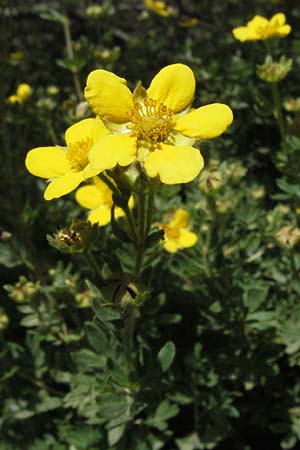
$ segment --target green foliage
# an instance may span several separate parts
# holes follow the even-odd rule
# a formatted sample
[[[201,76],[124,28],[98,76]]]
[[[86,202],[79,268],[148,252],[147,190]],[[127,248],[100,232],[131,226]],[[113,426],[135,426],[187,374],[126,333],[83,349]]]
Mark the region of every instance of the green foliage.
[[[299,178],[300,164],[299,87],[300,11],[297,1],[210,2],[206,0],[166,2],[176,9],[169,17],[159,16],[134,0],[91,2],[32,0],[25,2],[0,1],[2,17],[1,74],[1,184],[5,195],[1,196],[0,263],[1,277],[0,340],[0,450],[117,450],[294,449],[299,448],[300,356],[300,258],[298,237],[300,198]],[[134,183],[135,200],[142,192],[149,212],[152,192],[156,191],[153,228],[145,221],[143,230],[134,230],[124,217],[116,220],[114,206],[110,226],[86,228],[85,214],[71,195],[48,203],[43,198],[44,182],[31,177],[24,169],[24,157],[30,148],[49,145],[63,145],[65,128],[91,114],[82,94],[88,73],[95,68],[110,70],[129,80],[130,89],[140,79],[147,86],[153,75],[165,64],[183,62],[192,68],[198,81],[195,105],[220,102],[230,105],[236,119],[226,135],[214,141],[200,142],[205,165],[202,179],[183,185],[149,187],[139,173]],[[269,41],[273,60],[293,60],[292,68],[275,93],[256,76],[256,67],[263,64],[267,53],[262,42],[240,44],[231,35],[232,28],[246,23],[255,13],[267,16],[284,11],[293,30],[287,38]],[[177,208],[187,209],[192,217],[191,228],[198,236],[197,246],[170,255],[162,249],[164,232],[160,227]],[[113,197],[115,205],[128,210],[129,180],[119,178]],[[32,95],[21,104],[6,102],[21,82],[32,86]],[[57,237],[63,238],[64,255],[49,246],[45,235],[57,245]],[[183,26],[185,19],[198,18],[198,23],[191,27]],[[143,215],[136,204],[131,213],[134,220]],[[80,242],[76,232],[88,232]],[[85,226],[74,231],[74,223]]]

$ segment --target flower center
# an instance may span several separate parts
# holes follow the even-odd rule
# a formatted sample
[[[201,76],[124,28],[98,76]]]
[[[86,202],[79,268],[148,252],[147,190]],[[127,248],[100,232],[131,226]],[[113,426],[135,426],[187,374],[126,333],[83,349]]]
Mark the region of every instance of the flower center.
[[[157,104],[156,100],[146,98],[140,103],[136,102],[133,109],[129,113],[131,124],[127,126],[132,130],[132,135],[137,137],[137,139],[153,144],[166,141],[174,126],[173,111],[163,104]]]
[[[261,26],[256,28],[256,33],[262,38],[266,38],[272,36],[277,33],[277,31],[278,27],[276,25],[270,26],[272,25],[268,25],[264,27]]]
[[[79,141],[69,145],[66,153],[66,157],[70,164],[72,169],[78,172],[82,170],[89,164],[88,155],[90,149],[93,144],[93,140],[89,137],[84,140]]]
[[[163,224],[162,226],[161,224],[161,228],[164,230],[165,236],[167,239],[174,240],[178,239],[180,233],[179,229],[178,229],[171,227],[168,225]]]

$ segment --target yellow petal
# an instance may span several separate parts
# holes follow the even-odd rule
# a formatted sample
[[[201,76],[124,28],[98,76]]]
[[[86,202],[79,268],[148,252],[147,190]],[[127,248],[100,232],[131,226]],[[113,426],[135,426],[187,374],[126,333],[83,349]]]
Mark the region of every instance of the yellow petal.
[[[153,79],[147,91],[147,96],[169,107],[176,113],[181,111],[188,107],[192,102],[195,90],[195,78],[192,70],[186,65],[178,63],[179,64],[174,64],[164,67]]]
[[[108,134],[108,130],[103,123],[99,118],[88,118],[81,121],[71,126],[66,130],[65,134],[65,138],[67,146],[69,146],[78,142],[83,141],[90,139],[94,142]]]
[[[82,173],[84,181],[85,180],[95,177],[99,172],[99,170],[92,168],[90,164],[89,164],[83,169]]]
[[[134,161],[137,152],[136,143],[136,139],[127,134],[115,135],[111,134],[101,139],[91,148],[89,155],[90,163],[91,167],[98,170],[98,172],[114,168],[118,164],[121,166],[126,166],[130,164]]]
[[[175,129],[184,135],[192,138],[209,139],[220,136],[228,127],[233,122],[233,114],[231,109],[225,104],[215,103],[201,107],[193,111],[178,119],[175,125]]]
[[[91,211],[88,216],[88,220],[92,223],[98,223],[99,226],[103,226],[108,224],[111,220],[111,209],[106,206],[102,206],[98,208]]]
[[[200,172],[203,167],[203,159],[199,150],[192,147],[184,146],[177,147],[161,143],[161,150],[155,150],[154,152],[150,153],[145,162],[145,169],[149,177],[154,177],[159,176],[161,181],[166,184],[171,184],[186,183],[192,181]]]
[[[178,246],[176,242],[172,240],[168,240],[163,244],[163,248],[170,253],[176,253],[178,250]]]
[[[254,31],[249,29],[248,27],[242,26],[243,27],[238,27],[232,30],[232,32],[235,38],[240,41],[243,42],[247,41],[248,40],[255,40],[260,39],[259,35],[257,35]]]
[[[26,167],[29,172],[34,175],[43,178],[50,178],[61,177],[70,170],[70,166],[66,158],[66,152],[62,148],[58,147],[41,147],[30,150],[27,154],[25,162]]]
[[[247,23],[247,27],[250,29],[254,30],[267,27],[269,24],[269,20],[264,17],[259,15],[255,15],[254,18]]]
[[[194,233],[190,231],[186,230],[181,230],[179,236],[178,240],[178,244],[180,248],[187,248],[191,247],[195,245],[198,239],[198,236]]]
[[[280,26],[280,28],[278,30],[278,34],[283,37],[289,34],[291,30],[291,26],[287,24],[286,25]]]
[[[281,26],[285,24],[286,20],[286,18],[285,14],[281,13],[276,13],[270,20],[270,25],[273,26]]]
[[[186,210],[182,209],[178,209],[175,214],[174,219],[169,223],[170,227],[177,228],[177,229],[186,228],[188,227],[190,220],[190,216],[188,212]]]
[[[94,185],[88,185],[86,186],[80,187],[76,192],[75,197],[77,202],[83,207],[89,209],[94,209],[99,207],[103,201],[103,197],[99,189]]]
[[[119,219],[117,218],[122,217],[125,215],[124,210],[119,207],[115,207],[115,209],[114,213],[115,219]]]
[[[44,198],[47,200],[51,200],[55,198],[58,198],[69,193],[78,187],[78,186],[83,180],[82,172],[69,172],[61,177],[57,178],[50,182],[44,194]]]
[[[133,97],[131,92],[126,85],[126,81],[125,80],[106,70],[98,69],[90,73],[87,80],[87,85],[85,89],[85,96],[90,105],[95,112],[97,114],[102,118],[112,122],[121,123],[128,121],[128,113],[133,107]]]

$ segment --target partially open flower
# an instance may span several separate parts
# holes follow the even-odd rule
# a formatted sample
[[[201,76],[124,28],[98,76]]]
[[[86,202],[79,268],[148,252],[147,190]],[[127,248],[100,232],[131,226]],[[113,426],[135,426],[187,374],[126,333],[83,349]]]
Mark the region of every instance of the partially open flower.
[[[164,230],[164,239],[163,248],[170,253],[175,253],[179,250],[185,248],[189,248],[195,245],[198,239],[197,235],[189,230],[190,217],[188,212],[183,209],[178,209],[175,213],[173,219],[167,224],[161,224],[160,228]]]
[[[111,221],[111,209],[114,203],[111,189],[98,177],[93,177],[93,184],[80,187],[77,191],[75,196],[78,203],[85,208],[89,209],[88,220],[92,223],[96,223],[100,226],[103,226],[107,224]],[[124,216],[124,211],[119,207],[115,207],[114,216],[116,219],[120,217]],[[128,203],[129,207],[133,207],[133,197],[131,196]]]

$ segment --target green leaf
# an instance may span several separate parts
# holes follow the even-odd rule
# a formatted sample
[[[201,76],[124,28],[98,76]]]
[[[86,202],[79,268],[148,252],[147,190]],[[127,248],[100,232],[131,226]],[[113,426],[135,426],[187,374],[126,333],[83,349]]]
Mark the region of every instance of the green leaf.
[[[121,318],[120,313],[116,308],[106,307],[108,306],[103,306],[99,300],[94,300],[92,304],[92,307],[97,317],[102,321],[106,322],[118,320]]]
[[[175,344],[171,341],[168,341],[160,350],[157,357],[162,372],[164,372],[169,369],[173,361],[175,356],[176,350]]]
[[[91,346],[97,353],[105,355],[109,354],[110,351],[108,339],[107,339],[106,335],[101,328],[97,325],[91,322],[87,322],[85,326],[88,340]]]
[[[125,425],[124,423],[108,430],[108,442],[110,447],[111,447],[118,443],[122,436],[123,436],[125,429]]]
[[[148,235],[145,242],[145,246],[147,247],[151,247],[153,246],[163,239],[164,235],[164,231],[160,229],[152,232]]]
[[[83,348],[77,352],[72,353],[72,358],[76,365],[78,369],[84,372],[90,369],[97,368],[104,368],[106,365],[106,359],[107,358],[102,355],[97,354],[92,351],[88,349]]]

